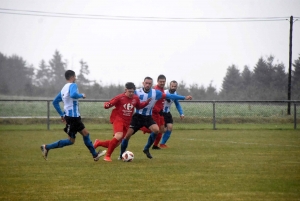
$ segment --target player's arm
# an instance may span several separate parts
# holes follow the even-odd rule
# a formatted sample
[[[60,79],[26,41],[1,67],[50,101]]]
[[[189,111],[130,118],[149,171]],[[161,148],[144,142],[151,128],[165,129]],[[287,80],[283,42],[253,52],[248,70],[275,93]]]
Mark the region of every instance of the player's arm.
[[[192,98],[192,96],[184,96],[173,94],[164,94],[166,93],[162,94],[162,98],[166,99],[181,100],[191,100]]]
[[[136,107],[137,109],[141,109],[147,106],[152,99],[153,98],[150,98],[143,102],[142,103],[138,97],[137,97],[136,101],[137,99],[137,103]]]
[[[54,99],[52,103],[54,107],[60,116],[63,117],[64,115],[64,114],[61,109],[59,104],[62,100],[61,92],[60,91]]]
[[[70,90],[69,88],[70,92],[70,97],[74,99],[84,98],[86,97],[85,94],[80,94],[78,93],[78,89],[77,84],[74,83],[70,85]]]
[[[174,100],[174,105],[175,103],[176,108],[180,115],[180,118],[183,119],[184,117],[183,111],[181,106],[178,100]]]
[[[119,100],[119,96],[117,96],[113,98],[109,101],[104,103],[104,108],[107,109],[108,109],[116,105]]]

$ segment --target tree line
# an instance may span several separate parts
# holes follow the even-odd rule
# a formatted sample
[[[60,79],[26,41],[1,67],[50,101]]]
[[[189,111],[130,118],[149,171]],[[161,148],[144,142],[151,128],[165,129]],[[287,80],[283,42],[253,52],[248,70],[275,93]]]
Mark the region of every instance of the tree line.
[[[201,86],[195,83],[188,86],[184,81],[179,81],[177,92],[182,95],[192,95],[195,100],[286,100],[288,87],[288,73],[285,72],[285,67],[283,63],[274,63],[274,55],[266,58],[259,58],[252,72],[248,66],[244,66],[242,71],[234,64],[228,67],[225,77],[223,79],[221,90],[218,92],[211,81],[208,87]],[[62,54],[56,50],[51,60],[48,62],[41,60],[36,71],[33,65],[28,65],[26,61],[21,57],[17,55],[7,56],[0,52],[0,94],[5,95],[15,95],[24,96],[43,97],[47,98],[54,97],[65,83],[64,73],[68,68],[67,63],[63,61]],[[118,94],[124,92],[124,86],[119,84],[102,85],[97,82],[88,79],[89,69],[88,63],[80,59],[79,63],[80,67],[80,71],[76,73],[80,91],[84,91],[90,99],[109,99]],[[300,53],[299,56],[292,65],[292,100],[300,100]]]

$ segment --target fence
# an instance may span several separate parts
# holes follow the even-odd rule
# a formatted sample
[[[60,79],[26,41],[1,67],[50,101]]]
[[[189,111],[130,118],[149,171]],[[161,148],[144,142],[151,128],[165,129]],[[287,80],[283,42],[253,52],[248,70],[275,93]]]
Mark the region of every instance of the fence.
[[[225,101],[196,101],[182,101],[180,102],[185,115],[184,121],[181,121],[174,105],[171,110],[175,123],[193,124],[210,125],[212,129],[217,129],[217,126],[222,128],[221,125],[231,125],[235,126],[239,124],[244,124],[274,125],[277,129],[286,128],[290,129],[292,128],[297,129],[297,123],[299,123],[299,118],[300,111],[297,107],[300,103],[300,101]],[[52,105],[52,100],[0,100],[0,120],[1,124],[11,124],[18,123],[18,120],[25,118],[27,123],[44,123],[47,125],[47,129],[50,129],[50,124],[55,122],[59,119],[57,113]],[[80,100],[80,111],[82,117],[85,121],[95,119],[99,122],[109,123],[110,110],[105,110],[102,104],[108,100]],[[288,102],[292,107],[291,115],[287,115]]]

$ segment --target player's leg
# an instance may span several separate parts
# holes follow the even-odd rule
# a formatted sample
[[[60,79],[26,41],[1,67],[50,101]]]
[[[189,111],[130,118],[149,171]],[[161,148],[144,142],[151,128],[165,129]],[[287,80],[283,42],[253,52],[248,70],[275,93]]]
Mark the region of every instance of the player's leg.
[[[91,140],[90,139],[90,135],[87,129],[85,128],[83,123],[79,124],[78,125],[78,129],[80,133],[83,137],[83,139],[84,143],[89,150],[92,155],[94,159],[94,161],[98,161],[101,156],[105,155],[106,151],[107,150],[101,151],[100,151],[97,153],[93,145]],[[81,123],[81,120],[80,121]]]
[[[164,117],[163,116],[159,116],[159,119],[157,125],[158,123],[159,128],[159,132],[156,137],[156,138],[152,147],[152,149],[160,149],[160,147],[158,145],[162,137],[162,133],[164,133],[164,123],[165,125],[164,121]]]
[[[104,158],[105,161],[111,162],[111,155],[116,147],[119,145],[122,139],[126,133],[127,129],[128,126],[124,125],[122,121],[115,121],[113,125],[113,129],[115,134],[114,135],[113,139],[111,140],[110,141],[106,155]]]
[[[152,156],[149,151],[150,148],[153,144],[156,138],[158,131],[159,133],[159,128],[157,124],[155,124],[157,123],[153,124],[148,128],[152,131],[148,138],[148,140],[143,150],[143,151],[146,155],[147,157],[151,159],[152,157]]]
[[[136,132],[133,128],[129,128],[126,134],[121,143],[121,147],[120,156],[119,158],[122,158],[122,155],[126,150],[127,149],[130,137]]]
[[[121,144],[121,138],[122,140],[123,133],[116,133],[114,138],[111,140],[107,150],[106,155],[104,158],[104,160],[109,162],[113,161],[111,159],[111,155],[117,146],[119,146],[120,142]]]
[[[172,132],[173,125],[172,123],[168,123],[167,125],[167,129],[162,138],[162,140],[160,146],[162,148],[168,148],[166,144],[168,140],[169,139]]]
[[[108,148],[109,144],[110,144],[111,140],[106,140],[102,141],[98,139],[97,138],[94,142],[93,146],[95,149],[100,146],[106,148]]]
[[[64,130],[69,136],[69,138],[60,140],[57,141],[49,144],[45,144],[41,145],[42,156],[43,156],[45,160],[47,160],[48,152],[52,149],[60,148],[71,145],[75,143],[75,136],[77,132],[72,129],[72,121],[67,116],[66,121],[66,126],[64,129]]]
[[[166,143],[170,137],[172,131],[173,125],[173,119],[171,114],[170,112],[168,113],[164,113],[164,117],[166,128],[166,130],[162,138],[162,140],[160,146],[162,148],[168,148],[168,145],[167,147]]]
[[[159,134],[160,132],[157,133],[151,132],[148,141],[149,139],[151,143],[152,140],[152,137],[155,136],[154,141],[153,140],[152,145],[154,142],[153,149],[161,149],[157,146],[158,144],[158,142],[155,146],[155,140]],[[153,112],[152,115],[152,117],[155,122],[158,126],[160,129],[160,114],[156,112]]]

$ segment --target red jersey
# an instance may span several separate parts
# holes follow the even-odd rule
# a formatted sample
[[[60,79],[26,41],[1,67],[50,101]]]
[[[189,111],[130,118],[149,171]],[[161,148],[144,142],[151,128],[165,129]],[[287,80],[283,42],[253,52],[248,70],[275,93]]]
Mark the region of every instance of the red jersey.
[[[157,113],[161,111],[161,109],[162,111],[164,106],[165,96],[164,89],[159,87],[158,85],[154,86],[153,88],[162,92],[163,94],[162,98],[158,100],[157,101],[154,106],[153,111],[153,112]]]
[[[115,107],[112,111],[110,119],[111,123],[112,123],[116,120],[120,120],[126,123],[130,124],[131,118],[133,114],[135,106],[137,109],[141,109],[145,107],[150,102],[144,101],[146,102],[140,102],[140,100],[138,96],[134,94],[132,98],[130,98],[123,93],[121,94],[120,94],[115,97],[108,102],[104,103],[104,108],[107,109],[113,106],[115,106]]]

